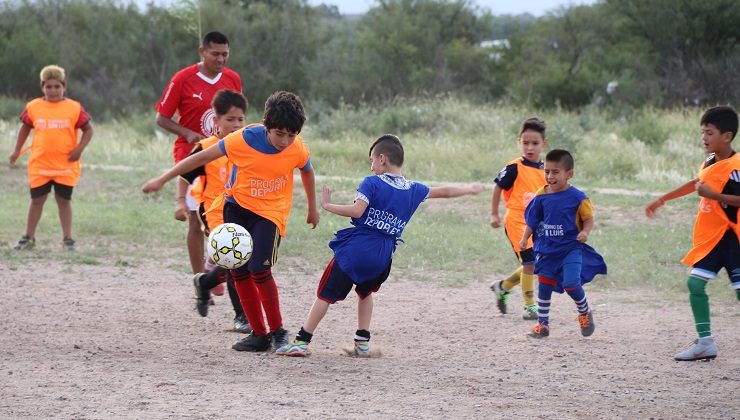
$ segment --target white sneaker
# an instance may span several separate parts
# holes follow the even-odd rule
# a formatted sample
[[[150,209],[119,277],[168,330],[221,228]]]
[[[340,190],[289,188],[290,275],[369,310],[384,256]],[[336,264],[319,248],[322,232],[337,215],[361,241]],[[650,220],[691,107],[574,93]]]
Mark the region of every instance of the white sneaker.
[[[710,360],[716,358],[718,349],[713,339],[710,339],[703,343],[698,339],[693,342],[693,346],[686,350],[675,355],[673,360],[680,361]]]

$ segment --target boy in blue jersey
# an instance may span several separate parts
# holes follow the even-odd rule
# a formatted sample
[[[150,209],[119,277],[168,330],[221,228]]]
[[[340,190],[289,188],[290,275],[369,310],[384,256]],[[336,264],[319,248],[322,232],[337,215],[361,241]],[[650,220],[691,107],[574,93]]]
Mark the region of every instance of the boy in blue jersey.
[[[526,226],[519,246],[524,247],[534,232],[535,272],[538,276],[538,322],[528,335],[534,338],[543,338],[549,336],[549,314],[552,292],[567,293],[576,304],[579,313],[578,319],[583,337],[594,333],[595,326],[583,286],[598,274],[606,274],[607,268],[603,258],[592,248],[585,244],[594,225],[592,205],[585,193],[570,185],[568,181],[573,175],[574,162],[570,153],[564,150],[556,149],[548,153],[545,160],[545,173],[546,185],[538,191],[527,207],[525,214]]]
[[[335,254],[325,270],[318,286],[317,296],[301,329],[293,342],[277,349],[276,354],[290,356],[305,356],[310,352],[308,348],[316,328],[327,312],[330,305],[346,297],[354,285],[358,297],[358,328],[355,334],[353,350],[347,350],[351,356],[370,357],[370,325],[373,307],[372,292],[377,292],[390,273],[393,253],[405,227],[420,204],[428,198],[447,198],[479,193],[484,189],[480,183],[464,186],[430,187],[423,184],[406,180],[401,174],[404,152],[400,141],[395,135],[383,135],[372,144],[369,154],[373,176],[366,177],[360,184],[353,204],[343,205],[331,203],[331,190],[324,185],[321,195],[321,207],[328,211],[341,216],[350,217],[353,227],[338,231],[329,245]]]

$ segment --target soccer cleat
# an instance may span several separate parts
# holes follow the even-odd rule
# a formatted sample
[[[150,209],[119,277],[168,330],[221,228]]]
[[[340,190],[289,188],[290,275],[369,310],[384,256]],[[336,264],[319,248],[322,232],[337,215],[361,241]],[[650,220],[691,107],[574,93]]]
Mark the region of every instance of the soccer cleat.
[[[675,355],[673,360],[680,361],[712,360],[717,357],[717,353],[718,349],[713,339],[708,343],[702,343],[698,340],[694,340],[691,347],[688,349]]]
[[[353,349],[344,349],[347,355],[355,357],[372,357],[371,348],[369,344],[369,341],[360,341],[355,340]]]
[[[241,333],[247,334],[251,332],[252,330],[244,314],[238,315],[234,318],[234,331]]]
[[[495,293],[497,306],[502,314],[507,314],[507,305],[509,298],[509,292],[503,289],[503,281],[497,281],[490,286],[491,290]]]
[[[541,323],[537,323],[527,335],[532,338],[544,338],[549,336],[549,326],[545,324]]]
[[[538,318],[538,311],[536,303],[531,305],[528,305],[524,307],[522,314],[522,318],[525,320],[537,320]]]
[[[310,350],[308,348],[309,343],[304,341],[294,340],[292,343],[286,344],[278,348],[275,353],[276,355],[296,357],[304,357],[310,354]]]
[[[64,250],[67,251],[74,251],[75,249],[75,241],[71,238],[67,237],[63,239],[62,244]]]
[[[237,351],[259,352],[263,352],[269,350],[271,345],[270,335],[260,336],[255,335],[251,332],[250,334],[234,343],[231,348]]]
[[[579,314],[577,319],[579,323],[581,330],[581,334],[586,337],[587,337],[593,334],[595,329],[595,323],[594,323],[592,314],[589,310],[589,312],[584,314]]]
[[[196,301],[196,309],[202,317],[206,317],[208,314],[209,306],[209,302],[211,298],[209,290],[204,290],[200,285],[200,281],[201,277],[205,275],[205,273],[197,273],[193,278],[193,283],[195,291]]]
[[[30,237],[26,235],[23,235],[21,239],[19,240],[17,245],[13,248],[16,250],[30,250],[34,248],[35,246],[35,238]]]
[[[276,350],[283,347],[290,343],[289,335],[288,331],[281,327],[274,331],[270,334],[272,347],[275,351]]]

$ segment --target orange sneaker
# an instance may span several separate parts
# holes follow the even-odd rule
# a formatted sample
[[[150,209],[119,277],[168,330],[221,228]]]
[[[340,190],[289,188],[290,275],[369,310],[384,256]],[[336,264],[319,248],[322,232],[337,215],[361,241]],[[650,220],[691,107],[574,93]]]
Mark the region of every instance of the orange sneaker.
[[[543,323],[538,322],[527,335],[532,338],[544,338],[549,336],[549,326]]]
[[[595,323],[594,323],[592,314],[589,310],[589,312],[584,314],[579,314],[577,319],[579,323],[581,330],[582,335],[586,337],[592,335],[595,329]]]

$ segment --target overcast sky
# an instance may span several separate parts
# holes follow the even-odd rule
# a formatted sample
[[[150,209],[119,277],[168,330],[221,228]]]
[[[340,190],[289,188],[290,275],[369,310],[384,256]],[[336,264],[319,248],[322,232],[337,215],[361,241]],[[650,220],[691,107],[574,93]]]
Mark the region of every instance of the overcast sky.
[[[591,4],[597,0],[488,0],[474,0],[474,3],[481,7],[490,9],[493,14],[518,14],[527,12],[536,16],[540,16],[562,5]],[[326,4],[337,5],[341,14],[358,14],[363,13],[376,4],[374,0],[308,0],[309,4],[316,5],[323,3]]]

